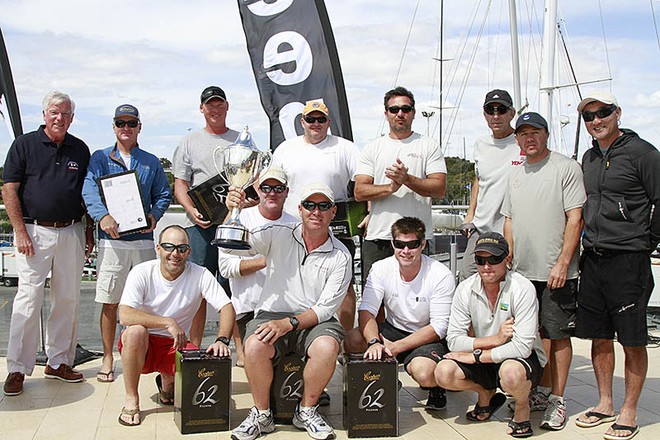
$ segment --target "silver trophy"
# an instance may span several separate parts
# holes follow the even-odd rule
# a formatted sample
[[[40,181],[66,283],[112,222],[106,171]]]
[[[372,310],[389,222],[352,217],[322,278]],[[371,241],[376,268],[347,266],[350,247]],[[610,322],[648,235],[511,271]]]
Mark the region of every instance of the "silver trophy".
[[[261,151],[257,149],[246,126],[233,144],[225,147],[216,147],[213,156],[214,164],[219,174],[224,174],[224,178],[230,185],[244,190],[254,183],[258,177],[259,173],[269,166],[273,155],[268,151]],[[217,227],[215,238],[210,244],[223,248],[246,250],[251,248],[248,242],[249,232],[246,227],[241,224],[239,220],[240,208],[233,209],[229,218],[225,223]]]

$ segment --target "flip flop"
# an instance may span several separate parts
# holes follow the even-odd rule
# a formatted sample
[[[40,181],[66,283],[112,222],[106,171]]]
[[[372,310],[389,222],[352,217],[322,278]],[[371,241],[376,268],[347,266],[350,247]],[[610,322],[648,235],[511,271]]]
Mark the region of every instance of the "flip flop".
[[[533,436],[533,432],[530,420],[520,422],[516,422],[512,419],[508,422],[508,426],[513,431],[509,435],[515,438],[525,438]]]
[[[126,426],[137,426],[141,424],[140,408],[128,409],[122,406],[122,408],[119,418],[118,416],[118,421],[121,425]],[[130,416],[131,422],[136,414],[138,415],[138,423],[130,423],[121,418],[125,415]]]
[[[613,423],[610,428],[613,430],[619,430],[630,431],[630,434],[625,436],[619,436],[612,434],[606,434],[608,433],[603,434],[604,439],[611,440],[628,440],[633,438],[640,430],[639,426],[633,426],[621,425],[617,423]]]
[[[503,393],[498,392],[492,396],[487,406],[479,406],[477,402],[473,410],[466,413],[466,418],[471,421],[480,422],[486,421],[490,419],[493,414],[506,402],[507,398]],[[488,414],[487,418],[481,419],[477,417],[483,414]]]
[[[162,385],[162,378],[160,374],[158,374],[155,379],[157,386],[159,394],[159,403],[163,405],[174,405],[174,394],[173,390],[167,392],[163,390]]]
[[[585,416],[583,417],[590,418],[594,417],[598,419],[592,422],[582,420],[578,417],[575,421],[576,426],[584,428],[589,428],[598,426],[604,423],[611,422],[616,420],[616,414],[610,415],[594,411],[589,410],[580,417]]]
[[[96,377],[97,381],[103,383],[109,383],[114,381],[115,379],[113,370],[108,371],[110,372],[103,372],[101,371],[97,372]]]

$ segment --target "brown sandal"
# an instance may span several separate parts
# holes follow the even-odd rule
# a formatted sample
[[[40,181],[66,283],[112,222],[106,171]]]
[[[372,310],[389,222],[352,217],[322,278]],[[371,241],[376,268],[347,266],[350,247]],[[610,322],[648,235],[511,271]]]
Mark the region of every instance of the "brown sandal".
[[[163,405],[174,405],[174,393],[173,389],[170,391],[164,391],[162,385],[162,378],[160,374],[155,377],[155,379],[157,386],[159,394],[159,403]]]
[[[128,409],[123,406],[121,412],[118,418],[119,423],[124,426],[137,426],[141,424],[141,420],[140,409],[139,407],[132,409]],[[131,421],[133,421],[136,414],[138,415],[138,419],[137,423],[130,423],[123,419],[122,420],[122,416],[129,416]]]

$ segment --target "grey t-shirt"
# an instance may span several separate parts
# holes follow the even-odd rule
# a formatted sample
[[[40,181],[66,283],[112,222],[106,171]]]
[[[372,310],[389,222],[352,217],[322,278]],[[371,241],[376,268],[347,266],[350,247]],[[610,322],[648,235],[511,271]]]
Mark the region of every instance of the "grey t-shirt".
[[[204,129],[200,129],[189,133],[182,138],[174,153],[173,162],[173,173],[175,177],[189,182],[191,188],[219,174],[214,165],[214,151],[219,146],[227,146],[235,142],[240,133],[231,129],[220,135],[215,135],[208,132]],[[195,224],[187,215],[185,226],[186,228]]]
[[[527,163],[511,171],[501,213],[506,217],[511,218],[514,243],[514,270],[532,281],[546,281],[561,252],[566,222],[565,212],[577,208],[581,208],[586,201],[586,195],[581,168],[577,162],[551,150],[549,156],[537,163],[531,164]],[[578,253],[577,249],[568,268],[567,278],[573,279],[578,277]]]

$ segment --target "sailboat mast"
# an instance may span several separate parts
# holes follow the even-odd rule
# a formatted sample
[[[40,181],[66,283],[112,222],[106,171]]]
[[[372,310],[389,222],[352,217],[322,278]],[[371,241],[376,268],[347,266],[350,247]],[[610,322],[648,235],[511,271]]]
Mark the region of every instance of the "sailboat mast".
[[[520,69],[519,46],[518,40],[517,17],[516,4],[515,0],[509,0],[509,10],[511,45],[513,76],[513,94],[514,92],[513,104],[516,111],[520,111],[523,107],[522,103],[521,88]]]
[[[557,12],[557,0],[546,0],[544,8],[543,49],[541,62],[540,81],[539,113],[546,118],[551,134],[553,138],[553,123],[552,119],[553,95],[555,81],[554,76],[555,64],[555,52]],[[555,143],[559,146],[559,132],[555,132]]]

